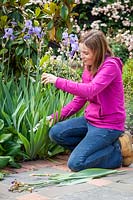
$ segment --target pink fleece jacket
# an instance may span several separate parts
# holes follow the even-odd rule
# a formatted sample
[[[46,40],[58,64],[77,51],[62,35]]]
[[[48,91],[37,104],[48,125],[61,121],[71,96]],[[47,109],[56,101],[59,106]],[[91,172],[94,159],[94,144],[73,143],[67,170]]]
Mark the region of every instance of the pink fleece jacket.
[[[99,68],[96,75],[93,77],[87,69],[84,70],[82,76],[82,83],[78,83],[73,81],[62,78],[58,78],[55,84],[56,87],[64,91],[75,95],[72,101],[62,108],[61,113],[61,119],[66,118],[74,114],[80,110],[84,106],[87,101],[89,102],[84,112],[84,115],[88,122],[96,127],[113,129],[118,130],[124,131],[124,125],[126,116],[125,112],[124,101],[124,94],[122,78],[122,63],[120,59],[115,57],[107,57],[104,62]]]

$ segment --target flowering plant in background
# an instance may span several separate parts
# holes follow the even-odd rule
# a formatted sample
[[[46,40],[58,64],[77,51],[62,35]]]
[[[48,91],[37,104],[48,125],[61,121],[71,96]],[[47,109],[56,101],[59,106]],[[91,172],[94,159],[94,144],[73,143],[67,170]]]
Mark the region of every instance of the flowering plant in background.
[[[4,74],[4,69],[8,74],[12,73],[12,69],[15,74],[17,73],[17,76],[23,72],[26,76],[30,69],[31,73],[38,65],[39,60],[47,45],[44,41],[45,37],[45,28],[39,27],[39,22],[37,25],[32,22],[32,20],[26,20],[22,23],[16,23],[14,20],[13,23],[9,23],[10,27],[8,27],[4,28],[4,33],[2,37],[2,47],[4,47],[2,55],[2,59],[1,59],[3,63],[3,71],[1,67],[1,70]],[[8,55],[8,60],[6,59],[7,57]],[[8,72],[7,70],[8,67]]]
[[[59,54],[66,55],[73,60],[77,58],[78,52],[78,42],[75,34],[78,35],[91,28],[100,29],[106,33],[109,37],[127,48],[129,57],[132,58],[132,34],[131,30],[132,24],[132,18],[131,14],[132,8],[130,0],[116,2],[111,0],[92,1],[88,0],[77,1],[75,0],[70,1],[68,0],[61,1],[43,0],[24,0],[15,1],[3,0],[0,4],[2,9],[1,10],[2,15],[0,18],[0,66],[0,70],[8,72],[10,74],[12,70],[18,77],[22,70],[26,74],[30,71],[35,71],[39,65],[40,60],[48,50],[49,44],[52,43],[52,48],[60,45]],[[66,47],[65,43],[70,43]],[[67,32],[65,31],[67,27]],[[125,54],[123,54],[124,58]]]
[[[6,28],[4,29],[5,33],[3,37],[3,39],[9,39],[7,40],[11,39],[12,40],[20,38],[22,35],[23,34],[24,34],[23,38],[24,40],[31,39],[32,36],[36,36],[39,40],[40,39],[44,36],[44,32],[43,32],[41,27],[39,26],[33,26],[33,24],[31,20],[26,20],[24,26],[24,28],[23,29],[18,31],[17,34],[17,36],[14,35],[15,30],[12,28]],[[14,22],[13,22],[16,26],[18,24]]]
[[[133,35],[132,32],[133,21],[132,18],[132,4],[130,0],[123,1],[121,0],[117,1],[113,0],[103,0],[99,1],[82,1],[82,5],[80,1],[76,1],[78,5],[74,8],[75,12],[81,13],[76,17],[79,26],[80,26],[81,30],[86,29],[90,29],[90,28],[102,30],[109,38],[110,41],[114,43],[117,42],[118,45],[122,46],[127,49],[128,53],[127,57],[125,60],[125,55],[123,52],[122,58],[123,56],[125,61],[129,58],[133,58],[132,49],[132,45],[133,47],[132,40]]]
[[[133,34],[128,30],[123,33],[120,29],[114,38],[115,41],[125,45],[129,53],[129,58],[133,58]]]
[[[23,33],[27,33],[28,34],[24,35],[24,39],[26,39],[26,40],[31,38],[31,36],[37,36],[38,39],[41,39],[44,35],[44,34],[41,27],[37,26],[33,26],[33,25],[31,20],[26,20],[25,25],[22,31]]]
[[[69,52],[66,53],[69,54],[72,59],[74,56],[79,50],[78,38],[76,34],[69,34],[65,31],[64,33],[63,31],[62,37],[62,41],[60,45],[62,48],[62,50],[66,50],[65,49]]]
[[[73,80],[78,81],[81,79],[80,74],[81,73],[77,71],[81,71],[81,63],[79,55],[79,49],[78,36],[75,34],[68,34],[67,30],[65,31],[64,31],[62,35],[62,39],[60,43],[59,42],[60,46],[58,49],[58,55],[55,55],[54,51],[50,48],[49,49],[43,57],[41,58],[40,63],[40,67],[42,67],[42,70],[48,73],[51,73],[55,75]]]
[[[54,44],[59,43],[61,39],[63,30],[67,26],[70,33],[72,30],[72,22],[69,18],[73,19],[75,14],[72,14],[73,9],[74,5],[74,0],[68,3],[67,1],[39,1],[23,0],[15,1],[3,0],[0,4],[2,9],[0,9],[2,15],[0,18],[0,49],[1,47],[0,56],[0,70],[4,74],[9,74],[14,73],[18,77],[22,72],[26,74],[30,71],[30,72],[35,71],[39,66],[39,61],[41,57],[45,54],[48,49],[50,42]]]
[[[74,65],[72,61],[70,59],[68,60],[63,57],[62,59],[62,55],[54,56],[55,55],[50,55],[48,60],[47,58],[44,63],[43,61],[42,71],[46,72],[47,73],[51,73],[55,75],[56,76],[62,77],[68,79],[70,79],[74,81],[80,81],[81,79],[81,77],[79,73],[77,72],[82,68],[78,68],[79,64],[80,63],[76,62],[74,68],[75,66],[74,70],[72,64]],[[43,57],[46,58],[46,55]],[[76,71],[75,69],[76,67]]]
[[[67,67],[68,65],[70,69],[71,68],[75,70],[78,75],[81,75],[82,71],[82,67],[81,69],[82,63],[80,58],[79,49],[79,41],[78,36],[80,35],[76,34],[73,33],[69,34],[68,35],[67,29],[62,35],[62,41],[60,43],[60,47],[58,51],[61,58],[62,58],[63,62],[67,63]],[[78,77],[77,80],[79,80]]]

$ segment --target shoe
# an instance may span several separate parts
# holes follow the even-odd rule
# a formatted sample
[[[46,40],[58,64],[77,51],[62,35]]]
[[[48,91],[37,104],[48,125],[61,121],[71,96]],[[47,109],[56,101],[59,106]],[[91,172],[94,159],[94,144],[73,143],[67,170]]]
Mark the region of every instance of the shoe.
[[[121,148],[121,152],[123,157],[131,157],[132,155],[133,148],[132,145],[132,135],[128,132],[126,132],[121,136],[119,138]]]
[[[119,136],[119,139],[121,147],[121,151],[123,159],[122,164],[122,166],[127,167],[133,163],[133,147],[132,142],[133,138],[131,134],[129,132],[125,132],[120,138]]]
[[[123,167],[127,167],[133,163],[133,152],[132,150],[132,155],[127,157],[123,157],[122,165]]]

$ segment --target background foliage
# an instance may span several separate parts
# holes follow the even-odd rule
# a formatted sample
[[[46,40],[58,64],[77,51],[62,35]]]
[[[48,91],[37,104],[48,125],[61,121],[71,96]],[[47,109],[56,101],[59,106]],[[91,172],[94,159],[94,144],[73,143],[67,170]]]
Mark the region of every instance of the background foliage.
[[[30,68],[31,72],[35,71],[39,66],[39,62],[42,57],[47,51],[50,45],[54,49],[58,49],[60,46],[60,42],[62,39],[62,33],[67,29],[68,33],[76,33],[79,37],[80,32],[91,28],[100,29],[105,32],[116,55],[121,56],[124,62],[129,58],[127,57],[132,57],[132,51],[133,47],[131,46],[132,36],[132,22],[133,18],[131,14],[131,1],[119,1],[117,2],[112,0],[102,1],[93,0],[91,1],[58,0],[50,1],[39,1],[21,0],[16,1],[2,0],[0,4],[0,63],[1,71],[9,74],[13,72],[16,76],[20,76],[21,72],[25,73],[27,75]],[[9,29],[13,29],[11,34],[11,30],[7,33],[5,29]],[[27,21],[31,21],[32,25],[27,24]]]

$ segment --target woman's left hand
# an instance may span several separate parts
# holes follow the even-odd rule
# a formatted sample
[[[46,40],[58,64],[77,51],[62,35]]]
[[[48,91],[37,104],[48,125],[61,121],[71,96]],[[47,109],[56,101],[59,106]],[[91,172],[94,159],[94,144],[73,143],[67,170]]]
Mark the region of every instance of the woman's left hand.
[[[43,73],[41,79],[41,83],[42,83],[46,84],[51,83],[55,84],[58,77],[54,76],[53,74]]]

